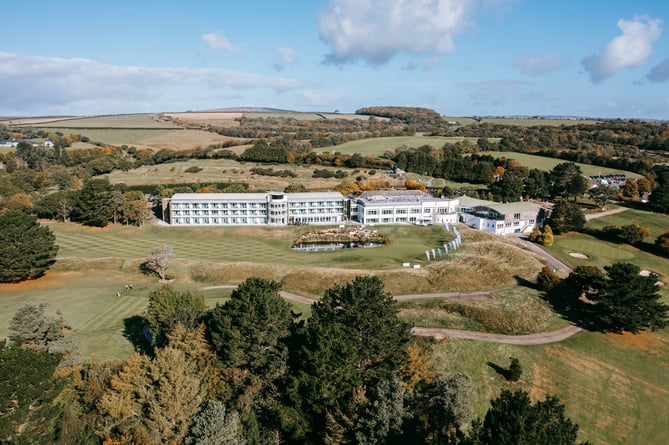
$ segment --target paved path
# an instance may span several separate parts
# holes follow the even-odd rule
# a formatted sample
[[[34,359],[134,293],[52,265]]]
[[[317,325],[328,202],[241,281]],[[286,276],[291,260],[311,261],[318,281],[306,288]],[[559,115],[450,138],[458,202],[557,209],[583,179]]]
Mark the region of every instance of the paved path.
[[[555,331],[541,333],[522,335],[508,335],[449,329],[431,328],[413,327],[412,334],[419,336],[427,336],[437,338],[449,337],[478,340],[499,343],[518,345],[538,345],[558,342],[566,339],[582,331],[582,328],[575,325],[571,325]]]
[[[517,336],[462,330],[438,328],[413,327],[412,333],[418,336],[433,337],[438,339],[446,337],[469,339],[516,345],[537,345],[558,342],[568,338],[582,331],[582,328],[575,325],[571,325],[555,331]],[[443,293],[402,295],[393,297],[398,301],[428,298],[444,298],[460,300],[482,300],[494,298],[489,293],[483,292],[473,293]],[[284,291],[278,293],[285,299],[309,305],[314,304],[316,300]],[[221,288],[236,288],[236,285],[219,285],[199,288],[203,290]]]
[[[617,208],[609,210],[602,212],[594,213],[585,215],[586,221],[614,214],[623,212],[629,210],[629,208],[625,207],[617,207]]]

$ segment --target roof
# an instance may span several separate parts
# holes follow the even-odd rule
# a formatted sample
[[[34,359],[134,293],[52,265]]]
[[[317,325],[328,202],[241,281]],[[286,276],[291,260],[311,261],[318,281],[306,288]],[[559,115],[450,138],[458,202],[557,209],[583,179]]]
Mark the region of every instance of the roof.
[[[222,201],[226,200],[231,201],[266,201],[269,194],[276,194],[285,195],[288,200],[299,200],[338,199],[344,199],[344,196],[338,192],[313,192],[293,193],[273,192],[254,193],[177,193],[172,196],[171,201]]]
[[[487,207],[503,215],[512,213],[531,212],[538,212],[542,207],[541,205],[527,201],[521,201],[505,203],[501,203],[462,196],[459,200],[460,204],[459,207],[463,208]]]
[[[440,198],[435,198],[427,193],[416,190],[395,190],[391,191],[366,191],[359,195],[357,199],[363,201],[366,205],[394,203],[427,202],[444,202],[453,201]]]

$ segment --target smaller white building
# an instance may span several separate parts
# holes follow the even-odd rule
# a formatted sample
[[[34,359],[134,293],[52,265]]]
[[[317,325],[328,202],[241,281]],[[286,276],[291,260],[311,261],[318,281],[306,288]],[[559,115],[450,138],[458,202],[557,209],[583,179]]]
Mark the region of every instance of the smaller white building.
[[[351,219],[364,224],[390,224],[405,223],[423,225],[453,223],[457,222],[457,199],[452,200],[433,197],[427,193],[416,190],[400,190],[396,191],[367,191],[352,199],[351,206]]]
[[[529,233],[542,225],[545,215],[545,210],[540,205],[530,202],[500,203],[463,196],[458,199],[459,222],[476,229],[500,235],[506,235],[516,233]]]

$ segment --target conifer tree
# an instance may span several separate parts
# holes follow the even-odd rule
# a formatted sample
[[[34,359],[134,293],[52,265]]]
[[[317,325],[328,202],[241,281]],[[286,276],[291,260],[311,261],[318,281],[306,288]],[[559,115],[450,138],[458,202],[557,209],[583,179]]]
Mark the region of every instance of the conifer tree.
[[[0,215],[0,282],[7,283],[13,283],[41,277],[55,262],[58,247],[55,243],[55,236],[49,228],[39,224],[37,218],[20,210],[12,210]]]

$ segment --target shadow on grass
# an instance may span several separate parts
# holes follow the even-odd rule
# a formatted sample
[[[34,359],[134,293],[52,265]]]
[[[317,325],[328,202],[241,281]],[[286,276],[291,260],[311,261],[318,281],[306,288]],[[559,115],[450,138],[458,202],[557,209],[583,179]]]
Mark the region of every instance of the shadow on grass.
[[[550,305],[553,310],[567,320],[584,329],[595,332],[602,332],[603,328],[596,321],[598,318],[595,305],[584,302],[575,297],[570,297],[571,293],[565,284],[564,281],[551,290],[543,294],[542,298]]]
[[[514,278],[519,286],[535,290],[538,290],[538,287],[536,283],[532,281],[526,279],[518,275],[514,275]]]
[[[135,351],[148,355],[153,355],[153,350],[150,339],[147,335],[147,331],[148,327],[146,319],[143,316],[136,315],[124,319],[124,329],[123,334],[125,338],[133,344]]]
[[[510,374],[508,369],[500,366],[492,362],[488,361],[487,364],[488,366],[501,376],[507,380],[509,379]]]

